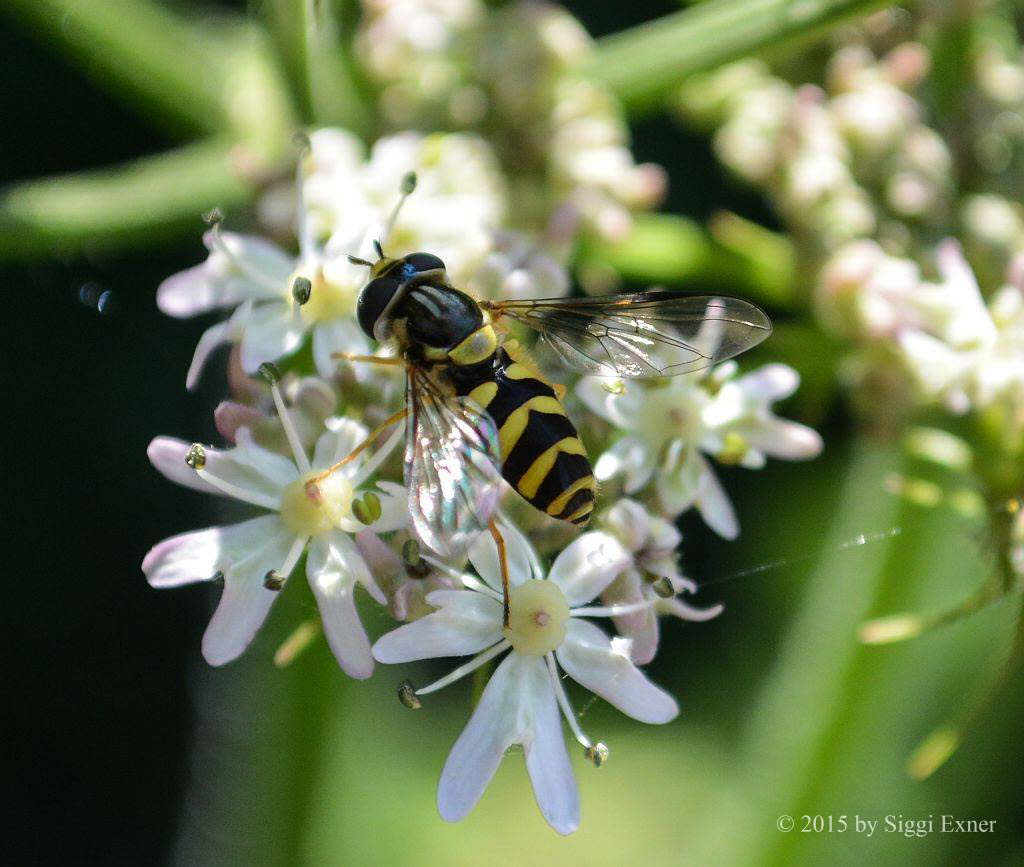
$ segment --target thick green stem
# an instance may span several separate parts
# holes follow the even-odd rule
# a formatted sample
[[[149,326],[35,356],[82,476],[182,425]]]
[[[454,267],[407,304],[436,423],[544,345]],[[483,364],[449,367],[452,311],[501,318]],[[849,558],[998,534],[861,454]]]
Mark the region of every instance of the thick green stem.
[[[167,234],[192,221],[199,228],[200,215],[214,207],[231,208],[244,203],[252,195],[252,179],[267,169],[264,156],[248,147],[229,140],[215,139],[138,160],[114,169],[81,173],[18,184],[0,193],[0,260],[31,259],[54,253],[74,253],[154,240],[154,235]]]
[[[591,76],[611,89],[631,109],[637,111],[653,108],[688,76],[711,69],[738,58],[790,46],[796,40],[810,38],[831,28],[842,21],[890,4],[877,0],[709,0],[681,11],[600,40],[589,69]]]

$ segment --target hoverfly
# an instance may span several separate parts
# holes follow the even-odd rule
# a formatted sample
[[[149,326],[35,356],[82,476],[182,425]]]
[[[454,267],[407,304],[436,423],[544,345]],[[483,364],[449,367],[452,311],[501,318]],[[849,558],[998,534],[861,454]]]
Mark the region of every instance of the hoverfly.
[[[506,623],[508,615],[507,567],[502,536],[492,517],[497,505],[502,477],[531,505],[553,518],[584,526],[594,507],[596,484],[586,451],[562,404],[564,387],[548,382],[508,332],[514,322],[527,327],[561,364],[583,373],[630,378],[659,378],[696,371],[730,358],[760,343],[772,332],[768,316],[754,304],[732,297],[690,296],[658,291],[600,297],[481,301],[451,284],[443,260],[425,251],[390,259],[376,242],[377,262],[349,256],[352,262],[370,267],[370,277],[357,299],[357,321],[368,336],[397,347],[395,358],[337,353],[337,357],[406,367],[406,407],[386,421],[364,445],[385,427],[406,419],[404,472],[411,522],[418,539],[445,559],[461,558],[477,534],[489,528],[498,546],[505,587]]]

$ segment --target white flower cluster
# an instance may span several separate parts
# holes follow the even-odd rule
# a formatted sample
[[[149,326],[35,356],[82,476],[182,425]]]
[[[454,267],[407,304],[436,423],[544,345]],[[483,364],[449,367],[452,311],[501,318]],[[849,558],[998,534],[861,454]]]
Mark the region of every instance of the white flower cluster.
[[[772,75],[759,61],[741,61],[684,90],[678,104],[686,117],[717,128],[714,141],[719,159],[747,182],[765,189],[800,241],[810,241],[817,250],[826,252],[851,239],[874,236],[906,248],[910,226],[939,224],[949,217],[952,182],[952,158],[942,138],[922,122],[921,109],[912,94],[928,69],[928,53],[919,43],[904,43],[879,60],[862,44],[845,47],[832,56],[827,75],[827,91],[815,85],[795,87]]]
[[[896,353],[919,390],[920,400],[941,403],[952,412],[1001,410],[998,418],[1010,440],[1024,430],[1024,253],[1016,258],[1009,268],[1005,284],[986,303],[976,279],[957,242],[949,238],[938,246],[935,257],[939,278],[938,282],[925,281],[915,262],[887,255],[875,242],[861,241],[841,249],[823,271],[818,301],[828,322],[845,321],[847,332],[869,342],[881,340]]]
[[[722,607],[696,608],[679,598],[698,591],[675,562],[681,536],[671,521],[693,504],[723,537],[738,534],[736,516],[706,457],[757,469],[770,456],[799,460],[817,455],[822,443],[813,430],[774,416],[771,404],[792,394],[799,381],[793,369],[772,363],[741,377],[734,362],[660,386],[563,377],[584,405],[575,423],[601,437],[596,473],[601,479],[624,478],[623,491],[648,501],[620,498],[601,513],[596,527],[565,543],[572,525],[534,511],[531,520],[556,528],[527,536],[507,517],[528,502],[508,489],[490,529],[471,539],[467,566],[430,555],[412,513],[409,484],[393,455],[403,437],[401,372],[406,363],[369,338],[359,299],[374,261],[424,252],[441,257],[448,280],[478,298],[547,298],[569,294],[571,278],[563,263],[580,220],[565,217],[564,202],[581,203],[604,182],[565,170],[563,193],[533,231],[511,227],[508,191],[517,176],[483,138],[467,133],[421,135],[404,131],[380,139],[366,156],[358,139],[342,129],[312,131],[300,161],[293,207],[271,191],[260,212],[279,228],[293,219],[297,256],[261,237],[230,232],[216,219],[206,235],[207,260],[164,281],[157,294],[162,311],[184,317],[222,308],[229,315],[201,336],[186,382],[192,388],[216,346],[232,344],[228,398],[216,409],[215,420],[226,449],[157,436],[148,452],[154,467],[173,482],[243,503],[258,513],[241,523],[179,534],[153,547],[141,567],[155,588],[212,580],[224,588],[202,642],[203,655],[213,666],[231,662],[249,646],[293,572],[302,568],[316,601],[327,642],[342,669],[353,678],[369,678],[376,662],[391,663],[470,654],[474,658],[427,687],[402,686],[399,697],[411,708],[434,691],[504,654],[442,772],[438,800],[441,816],[455,821],[473,809],[509,746],[520,743],[541,812],[556,831],[569,834],[579,823],[578,797],[561,730],[561,715],[591,761],[601,765],[609,750],[583,733],[562,684],[561,671],[637,720],[661,724],[677,716],[676,702],[639,671],[657,653],[659,614],[698,622],[716,616]],[[402,625],[373,642],[361,623],[359,605],[384,605]],[[613,146],[604,156],[609,175],[629,171]],[[429,19],[460,7],[412,4]],[[598,123],[590,139],[599,151],[611,133]],[[505,596],[497,537],[502,539],[509,590]],[[591,619],[609,618],[616,631],[609,635]],[[565,116],[563,130],[578,122],[584,139],[587,121]]]
[[[577,20],[560,7],[540,2],[519,2],[488,12],[483,0],[366,0],[358,41],[364,63],[381,89],[382,109],[393,127],[430,125],[478,131],[487,136],[507,167],[515,225],[542,231],[553,210],[564,226],[568,216],[581,220],[606,237],[619,237],[630,228],[632,210],[649,208],[663,197],[665,186],[664,171],[652,164],[637,165],[630,151],[627,127],[613,98],[580,73],[591,52],[591,41]]]

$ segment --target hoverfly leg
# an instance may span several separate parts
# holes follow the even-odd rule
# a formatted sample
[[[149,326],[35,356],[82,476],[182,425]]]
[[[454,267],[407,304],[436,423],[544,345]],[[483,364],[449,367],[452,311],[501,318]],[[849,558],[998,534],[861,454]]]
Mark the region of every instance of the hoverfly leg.
[[[493,518],[489,523],[489,529],[497,547],[503,590],[503,626],[507,628],[510,620],[509,597],[510,590],[508,565],[505,541]]]
[[[372,431],[347,455],[319,474],[308,481],[307,486],[316,484],[353,460],[377,439],[381,433],[406,417],[409,409],[402,409],[385,420]]]
[[[365,355],[340,351],[331,354],[332,358],[346,361],[372,363],[390,366],[406,366],[405,360],[398,357]]]

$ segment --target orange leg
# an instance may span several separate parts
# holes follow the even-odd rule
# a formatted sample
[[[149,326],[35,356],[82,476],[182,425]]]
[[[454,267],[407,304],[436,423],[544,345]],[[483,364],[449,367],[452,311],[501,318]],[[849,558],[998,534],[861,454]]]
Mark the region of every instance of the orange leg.
[[[408,413],[408,409],[403,409],[391,416],[379,425],[360,443],[346,456],[321,473],[312,478],[306,483],[307,487],[314,486],[340,468],[350,462],[372,444],[383,431],[405,418]]]
[[[405,360],[397,357],[385,357],[344,352],[336,352],[331,354],[332,358],[343,360],[370,363],[391,366],[406,366]]]
[[[510,619],[509,596],[510,588],[507,558],[505,541],[493,518],[489,524],[489,530],[497,545],[503,589],[503,626],[508,628]]]

